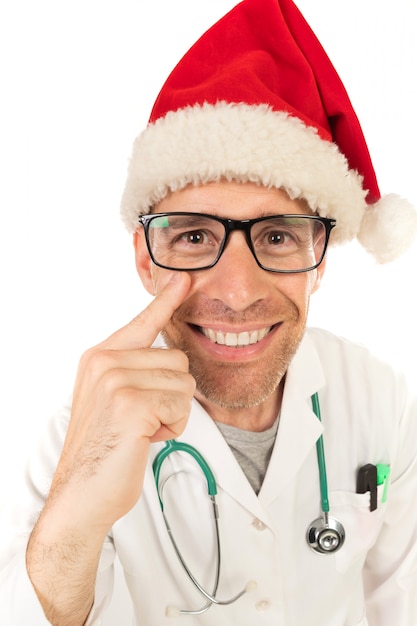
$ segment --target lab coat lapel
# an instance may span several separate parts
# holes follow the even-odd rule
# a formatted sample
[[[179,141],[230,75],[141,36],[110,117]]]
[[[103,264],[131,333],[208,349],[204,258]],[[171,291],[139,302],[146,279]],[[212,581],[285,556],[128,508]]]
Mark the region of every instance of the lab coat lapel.
[[[180,439],[192,445],[201,452],[213,471],[219,489],[226,491],[233,498],[259,518],[264,517],[263,510],[256,495],[226,441],[213,421],[199,404],[195,402],[192,413],[192,419],[190,419],[186,429]],[[263,519],[265,524],[269,520]]]
[[[311,396],[325,385],[325,378],[317,352],[310,338],[306,334],[288,370],[286,378],[279,426],[276,441],[265,479],[260,492],[259,497],[264,506],[268,506],[288,485],[292,481],[319,438],[323,431],[323,426],[312,410]]]
[[[311,395],[322,387],[325,382],[319,358],[310,339],[305,336],[287,373],[280,421],[277,438],[270,463],[259,497],[255,494],[233,454],[214,422],[197,401],[194,400],[192,414],[185,431],[179,439],[192,445],[201,452],[213,471],[218,486],[226,492],[265,524],[270,525],[266,508],[285,488],[294,477],[324,429],[312,411],[311,402]]]
[[[222,489],[265,523],[269,523],[262,515],[264,511],[257,497],[229,447],[218,428],[211,418],[198,402],[194,398],[192,406],[191,415],[185,430],[177,439],[193,446],[202,454],[214,474],[218,488]],[[154,347],[166,347],[163,339],[160,334],[154,342]]]

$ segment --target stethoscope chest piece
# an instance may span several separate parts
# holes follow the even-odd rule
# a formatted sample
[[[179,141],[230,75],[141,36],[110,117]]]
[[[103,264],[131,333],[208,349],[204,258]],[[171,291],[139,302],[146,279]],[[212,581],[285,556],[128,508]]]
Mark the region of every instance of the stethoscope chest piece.
[[[307,530],[306,538],[308,544],[313,551],[319,554],[329,554],[337,552],[343,545],[345,538],[345,532],[341,523],[333,518],[326,515],[322,517],[318,518],[312,522]]]

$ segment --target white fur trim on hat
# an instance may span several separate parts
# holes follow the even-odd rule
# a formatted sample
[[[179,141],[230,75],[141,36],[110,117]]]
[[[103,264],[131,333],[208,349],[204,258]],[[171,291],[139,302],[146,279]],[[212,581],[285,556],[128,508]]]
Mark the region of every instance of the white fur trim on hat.
[[[379,217],[379,201],[373,209],[367,209],[366,198],[367,192],[362,187],[362,177],[355,171],[350,170],[346,159],[335,144],[321,138],[315,128],[307,126],[299,119],[284,112],[272,110],[268,105],[251,105],[220,102],[214,105],[202,104],[171,112],[149,125],[135,141],[121,206],[122,219],[130,232],[136,231],[139,214],[146,214],[171,191],[177,191],[191,184],[198,185],[223,179],[241,182],[254,182],[265,186],[285,189],[291,198],[302,198],[321,216],[334,218],[338,223],[331,236],[332,243],[345,242],[360,234],[363,245],[378,256],[378,231],[373,232],[371,213],[378,214],[378,222],[383,221],[385,216]]]

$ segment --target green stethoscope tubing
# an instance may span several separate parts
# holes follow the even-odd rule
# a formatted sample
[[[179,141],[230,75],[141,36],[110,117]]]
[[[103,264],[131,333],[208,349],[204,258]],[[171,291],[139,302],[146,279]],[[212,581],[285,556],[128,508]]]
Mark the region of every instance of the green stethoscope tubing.
[[[329,513],[330,509],[329,503],[327,479],[327,474],[324,449],[323,435],[321,435],[316,443],[316,447],[319,475],[320,490],[321,496],[321,508],[323,513]],[[312,408],[317,418],[321,423],[321,414],[319,400],[317,392],[311,396]]]
[[[219,584],[221,555],[218,519],[218,511],[215,499],[217,492],[217,485],[212,471],[203,456],[192,445],[174,440],[168,440],[163,448],[156,456],[152,465],[160,506],[168,533],[176,553],[186,573],[195,586],[208,601],[200,610],[176,610],[178,614],[196,615],[207,611],[213,603],[223,605],[230,604],[242,596],[251,586],[251,581],[244,589],[229,600],[219,601],[215,596]],[[171,453],[176,451],[190,454],[200,467],[206,479],[208,492],[213,505],[213,512],[216,534],[217,558],[215,579],[212,594],[208,593],[197,581],[186,564],[172,534],[170,526],[165,514],[160,485],[160,475],[162,464]],[[327,477],[323,437],[321,434],[316,443],[316,449],[319,474],[321,505],[323,517],[316,520],[310,525],[307,534],[307,541],[314,551],[322,554],[334,552],[344,543],[344,530],[340,523],[329,518],[330,507],[329,503]],[[312,409],[317,419],[322,422],[318,392],[311,396]],[[336,541],[338,546],[331,548],[322,548],[320,542],[320,536],[323,531],[325,539],[329,537],[332,542]]]
[[[181,451],[190,454],[198,464],[203,472],[207,482],[208,493],[211,497],[217,495],[217,485],[212,471],[201,453],[192,446],[186,443],[173,440],[167,440],[165,446],[156,457],[153,463],[153,469],[155,481],[157,487],[159,500],[162,512],[164,508],[159,489],[159,481],[160,471],[164,460],[174,451]]]
[[[163,511],[163,503],[159,491],[159,478],[162,465],[165,459],[174,451],[182,451],[191,455],[198,464],[203,472],[207,482],[208,493],[211,497],[217,495],[217,485],[212,471],[203,456],[191,445],[183,442],[179,442],[175,440],[167,440],[165,446],[157,455],[153,463],[153,470],[161,508]],[[328,513],[330,510],[328,494],[327,475],[324,448],[323,436],[321,435],[316,443],[316,447],[319,475],[321,499],[321,508],[324,513]],[[311,397],[313,412],[321,423],[321,414],[318,393],[316,392]]]

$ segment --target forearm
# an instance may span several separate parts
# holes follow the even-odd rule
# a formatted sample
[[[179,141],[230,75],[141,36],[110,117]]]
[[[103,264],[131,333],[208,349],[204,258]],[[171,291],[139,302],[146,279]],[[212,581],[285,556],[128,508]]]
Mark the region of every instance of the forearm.
[[[83,626],[93,605],[97,570],[103,539],[61,524],[52,524],[52,517],[45,511],[41,516],[31,535],[28,545],[26,557],[27,571],[46,616],[53,626]]]

